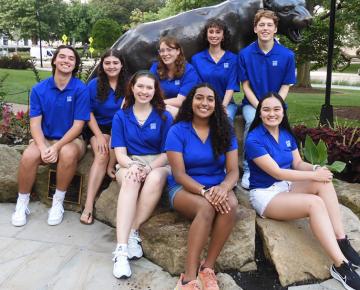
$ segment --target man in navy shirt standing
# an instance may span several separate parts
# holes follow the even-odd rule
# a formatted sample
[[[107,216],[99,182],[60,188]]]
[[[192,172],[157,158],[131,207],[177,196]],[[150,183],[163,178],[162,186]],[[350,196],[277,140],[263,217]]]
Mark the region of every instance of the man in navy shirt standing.
[[[30,127],[33,140],[26,149],[23,154],[20,162],[18,176],[18,197],[15,211],[12,216],[12,225],[17,226],[22,226],[26,224],[26,217],[30,212],[28,206],[30,193],[35,180],[38,166],[46,164],[57,163],[56,190],[48,217],[48,225],[56,225],[62,222],[64,210],[63,202],[67,189],[75,173],[78,162],[85,152],[85,144],[80,137],[84,123],[90,119],[90,102],[87,87],[78,79],[74,77],[78,70],[80,62],[80,58],[74,47],[62,45],[55,52],[51,62],[53,70],[53,76],[41,82],[33,87],[30,98]]]
[[[277,31],[278,22],[278,18],[273,11],[267,10],[259,10],[256,14],[254,20],[254,31],[257,35],[257,40],[245,48],[240,51],[238,60],[239,62],[239,76],[245,95],[242,104],[242,113],[245,120],[244,141],[255,115],[256,109],[260,100],[270,92],[277,92],[284,100],[287,96],[290,86],[296,83],[294,53],[287,48],[279,44],[274,38]],[[244,172],[241,183],[242,187],[249,189],[249,180],[250,174],[248,165],[244,157],[243,168]]]

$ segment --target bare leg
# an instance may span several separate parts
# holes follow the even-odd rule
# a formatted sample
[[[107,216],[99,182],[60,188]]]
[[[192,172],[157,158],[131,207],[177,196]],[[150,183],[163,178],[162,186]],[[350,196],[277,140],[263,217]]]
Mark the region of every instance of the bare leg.
[[[18,171],[18,189],[19,193],[30,193],[36,177],[38,167],[42,162],[41,158],[40,151],[35,142],[32,142],[25,150],[21,158]]]
[[[291,191],[301,193],[301,192],[308,193],[317,194],[324,202],[328,212],[337,239],[345,238],[345,233],[340,212],[339,204],[337,196],[333,185],[331,182],[327,183],[317,182],[312,182],[306,181],[308,182],[293,182]]]
[[[321,198],[315,195],[287,192],[285,193],[281,193],[277,195],[271,200],[264,213],[264,216],[278,220],[290,220],[309,217],[312,231],[326,252],[334,262],[336,266],[340,266],[343,261],[347,261],[339,247],[334,232],[325,204]]]
[[[110,152],[110,157],[107,168],[107,173],[110,178],[114,179],[116,171],[115,172],[116,158],[115,153],[113,149],[110,149],[109,154]]]
[[[213,270],[217,258],[219,255],[233,228],[236,223],[236,214],[238,203],[236,198],[232,190],[229,194],[229,198],[228,202],[231,209],[227,214],[218,214],[216,215],[211,236],[210,244],[209,245],[207,257],[203,265],[205,267],[212,268]]]
[[[188,281],[195,280],[197,275],[197,271],[199,264],[200,255],[208,240],[216,214],[215,210],[209,202],[205,198],[195,194],[190,193],[184,190],[180,190],[176,195],[174,201],[174,208],[189,219],[193,219],[188,235],[188,245],[185,269],[185,280]]]
[[[132,227],[134,229],[139,229],[142,223],[143,223],[150,217],[160,198],[166,181],[167,175],[170,173],[168,168],[164,167],[160,167],[162,168],[157,168],[151,171],[147,177],[142,188],[140,196],[138,200],[137,205],[135,217]]]
[[[123,244],[127,244],[130,231],[135,215],[137,202],[138,197],[141,184],[136,182],[132,179],[125,178],[126,173],[128,169],[121,168],[117,174],[117,178],[121,178],[121,186],[119,195],[118,199],[116,224],[117,242]]]

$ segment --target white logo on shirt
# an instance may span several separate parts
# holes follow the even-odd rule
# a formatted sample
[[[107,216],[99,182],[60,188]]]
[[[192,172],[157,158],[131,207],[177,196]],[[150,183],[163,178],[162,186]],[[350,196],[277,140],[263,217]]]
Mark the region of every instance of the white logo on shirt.
[[[227,63],[224,63],[224,68],[229,68],[229,63],[225,62]]]
[[[180,85],[180,80],[175,80],[174,84],[176,85]]]
[[[272,66],[277,66],[278,65],[278,61],[277,60],[273,60],[272,62]]]
[[[288,140],[286,142],[287,147],[291,147],[291,142],[292,141]]]
[[[67,96],[67,102],[72,102],[72,96]]]
[[[157,129],[156,128],[156,123],[151,123],[150,125],[150,129],[153,130]]]

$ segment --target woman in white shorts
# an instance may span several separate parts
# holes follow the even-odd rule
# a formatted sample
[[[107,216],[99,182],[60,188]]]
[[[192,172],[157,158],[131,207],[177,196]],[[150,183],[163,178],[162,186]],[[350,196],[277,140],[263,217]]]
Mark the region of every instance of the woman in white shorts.
[[[360,289],[360,278],[354,269],[360,267],[360,257],[350,244],[345,234],[341,218],[337,196],[332,183],[333,174],[326,168],[307,163],[302,160],[297,147],[296,141],[289,124],[283,99],[276,93],[270,93],[259,102],[254,120],[250,128],[245,144],[245,153],[250,167],[250,202],[258,214],[263,217],[279,220],[291,220],[300,218],[309,217],[310,227],[324,249],[334,263],[330,269],[331,275],[340,282],[347,289]]]

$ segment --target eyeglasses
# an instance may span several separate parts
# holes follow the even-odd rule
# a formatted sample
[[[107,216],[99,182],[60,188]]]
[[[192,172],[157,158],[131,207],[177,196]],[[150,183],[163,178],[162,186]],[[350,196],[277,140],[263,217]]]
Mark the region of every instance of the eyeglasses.
[[[158,49],[158,53],[161,54],[169,53],[176,49],[177,48],[173,48],[169,47],[168,48],[162,49]]]

